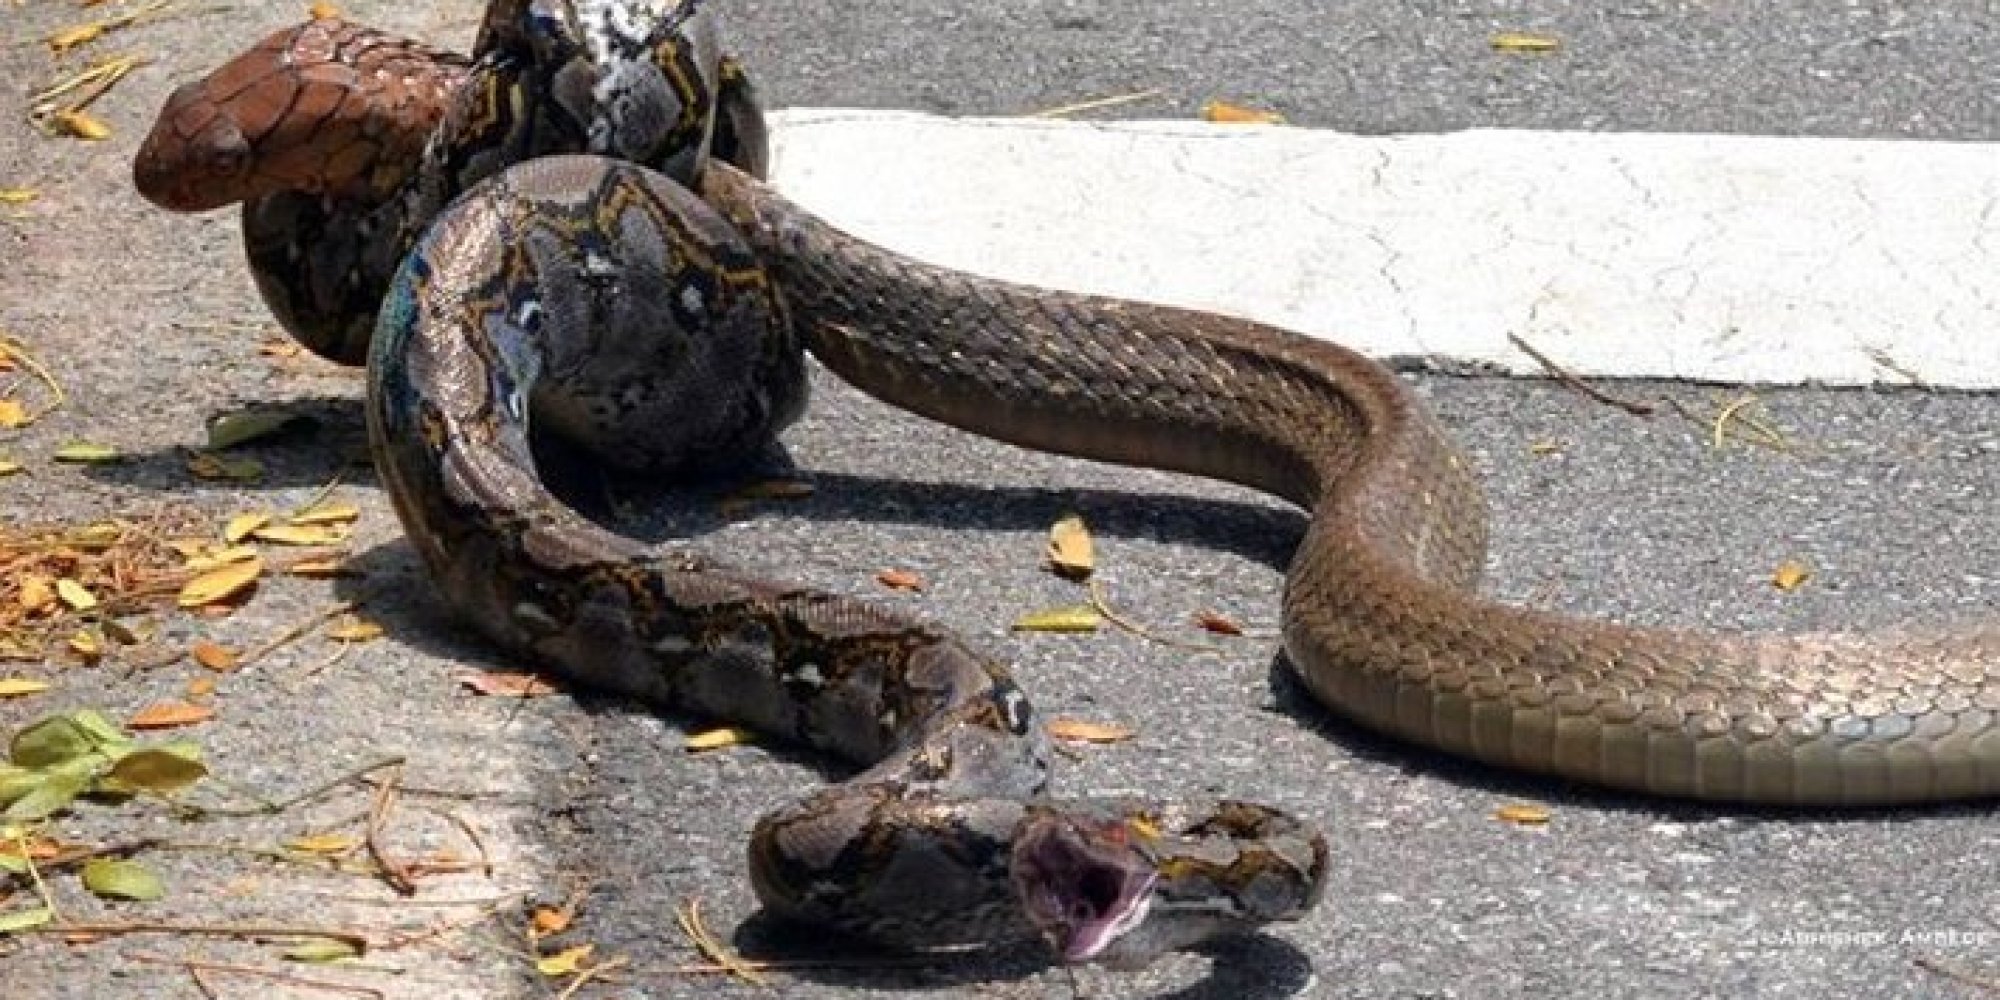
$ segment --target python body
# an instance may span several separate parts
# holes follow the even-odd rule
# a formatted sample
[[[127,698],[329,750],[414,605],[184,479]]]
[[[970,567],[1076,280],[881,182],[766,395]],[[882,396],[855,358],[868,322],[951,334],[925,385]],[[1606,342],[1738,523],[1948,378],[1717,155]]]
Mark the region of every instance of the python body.
[[[1004,669],[939,630],[848,599],[744,575],[685,548],[650,549],[593,526],[547,494],[528,455],[528,420],[631,469],[695,468],[754,453],[803,403],[799,342],[839,375],[895,405],[1019,445],[1230,480],[1274,493],[1314,512],[1286,581],[1284,648],[1309,687],[1333,709],[1394,734],[1485,761],[1642,792],[1736,802],[1851,806],[2000,794],[2000,622],[1978,622],[1955,632],[1744,636],[1640,630],[1498,605],[1471,592],[1484,555],[1484,506],[1466,463],[1394,374],[1342,348],[1238,319],[1006,284],[919,263],[842,235],[758,182],[762,132],[740,73],[714,56],[711,12],[685,5],[658,16],[631,2],[498,2],[490,9],[471,63],[333,21],[285,32],[172,98],[134,167],[140,189],[169,208],[198,209],[242,199],[259,282],[294,332],[330,357],[370,359],[369,417],[377,464],[414,543],[449,602],[497,640],[598,686],[745,721],[870,765],[862,774],[761,820],[749,846],[754,886],[772,909],[906,947],[985,942],[1039,931],[1069,960],[1141,961],[1159,951],[1303,913],[1323,886],[1327,849],[1318,834],[1281,812],[1243,803],[1068,802],[1042,798],[1048,758],[1032,712]],[[315,131],[287,132],[265,109],[310,77],[355,95]],[[324,125],[352,120],[398,137],[346,162]],[[697,196],[652,169],[568,152],[611,153],[694,182]],[[328,227],[353,238],[315,245]],[[287,167],[301,142],[318,152]]]

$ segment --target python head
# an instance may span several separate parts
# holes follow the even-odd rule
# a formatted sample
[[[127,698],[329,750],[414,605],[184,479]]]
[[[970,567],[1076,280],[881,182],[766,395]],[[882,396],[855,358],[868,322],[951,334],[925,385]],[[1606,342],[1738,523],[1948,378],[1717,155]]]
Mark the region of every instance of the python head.
[[[1329,850],[1322,835],[1297,819],[1272,808],[1224,800],[1204,807],[1177,807],[1172,813],[1135,802],[1102,807],[1072,803],[1038,805],[1027,816],[1013,848],[1010,876],[1031,923],[1066,964],[1098,963],[1125,968],[1143,966],[1162,954],[1215,939],[1253,932],[1269,922],[1297,920],[1323,896]]]

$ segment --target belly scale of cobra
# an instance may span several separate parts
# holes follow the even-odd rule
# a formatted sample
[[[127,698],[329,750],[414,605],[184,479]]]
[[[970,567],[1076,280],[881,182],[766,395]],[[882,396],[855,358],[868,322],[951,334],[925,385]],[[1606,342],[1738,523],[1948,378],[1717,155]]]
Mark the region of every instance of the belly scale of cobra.
[[[747,176],[720,165],[706,171],[701,193],[748,239],[813,354],[846,379],[898,406],[1018,445],[1241,482],[1310,508],[1313,520],[1288,573],[1282,618],[1288,659],[1329,707],[1391,733],[1483,761],[1643,792],[1737,802],[1854,806],[2000,795],[2000,623],[1979,621],[1954,631],[1742,636],[1629,628],[1499,605],[1471,591],[1484,556],[1484,506],[1468,467],[1425,410],[1389,371],[1347,350],[1269,327],[1209,314],[1016,286],[921,264],[841,235]],[[816,858],[821,871],[942,864],[866,843],[853,832],[958,825],[973,839],[1023,827],[1029,805],[1001,798],[870,827],[872,810],[958,800],[960,777],[987,772],[1039,790],[1040,751],[1024,751],[1025,711],[1004,671],[943,635],[850,602],[732,574],[693,554],[641,550],[549,503],[526,462],[524,396],[550,357],[485,334],[519,318],[493,287],[507,211],[570,218],[581,191],[644,215],[646,232],[669,233],[681,208],[643,176],[590,160],[517,168],[432,229],[391,299],[377,353],[370,413],[393,496],[428,564],[495,635],[603,686],[740,715],[868,762],[912,733],[883,723],[958,713],[965,724],[930,728],[881,764],[789,813],[810,823],[763,823],[753,857],[763,895],[809,911],[812,880],[774,867]],[[1186,847],[1162,869],[1195,874],[1210,895],[1288,870],[1323,872],[1323,846],[1253,807],[1231,806],[1179,825],[1159,806],[1121,813],[1092,806],[1103,823],[1046,821],[1037,836],[1071,844],[1059,864],[1097,856],[1078,829],[1144,841],[1166,825],[1183,837],[1246,835]],[[865,688],[837,723],[807,717],[826,703],[830,677]],[[553,242],[551,261],[615,227],[602,216]],[[658,246],[721,246],[721,235],[684,233]],[[876,901],[903,907],[910,882],[899,875]],[[933,798],[905,794],[926,774],[947,783]],[[452,302],[461,315],[417,322],[417,311]],[[460,332],[410,343],[416,328]]]

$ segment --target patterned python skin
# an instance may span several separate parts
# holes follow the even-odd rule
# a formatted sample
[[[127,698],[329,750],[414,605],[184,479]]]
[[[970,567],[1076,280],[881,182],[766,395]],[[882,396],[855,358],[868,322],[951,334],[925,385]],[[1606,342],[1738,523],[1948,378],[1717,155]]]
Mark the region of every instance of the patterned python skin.
[[[866,766],[862,774],[761,819],[748,846],[753,886],[771,911],[905,948],[994,944],[1039,934],[1064,961],[1137,965],[1165,951],[1303,915],[1320,897],[1329,861],[1321,834],[1282,812],[1249,803],[1058,800],[1045,796],[1050,754],[1039,720],[1005,668],[936,627],[847,598],[741,574],[683,546],[649,547],[600,529],[545,490],[529,450],[529,425],[624,470],[690,472],[757,456],[805,404],[804,362],[785,294],[733,228],[682,184],[705,172],[704,149],[757,173],[765,159],[762,127],[739,67],[716,58],[712,15],[690,3],[656,15],[627,2],[535,3],[495,3],[470,64],[357,26],[323,20],[281,33],[171,99],[134,164],[139,189],[166,207],[196,210],[243,199],[253,266],[276,313],[316,351],[342,359],[367,345],[369,426],[377,466],[412,541],[450,605],[506,649],[530,655],[588,684],[692,712],[742,721]],[[299,124],[270,113],[275,106],[319,107],[312,81],[381,79],[374,101]],[[378,156],[327,155],[359,135]],[[435,132],[414,169],[411,134]],[[370,323],[342,314],[367,304]]]
[[[690,551],[650,551],[591,527],[547,497],[526,457],[527,399],[535,397],[537,425],[650,460],[717,460],[703,440],[762,441],[797,405],[783,328],[841,376],[900,407],[1028,447],[1222,478],[1277,494],[1314,512],[1287,579],[1283,616],[1287,657],[1328,706],[1382,730],[1480,760],[1642,792],[1736,802],[1849,807],[2000,795],[2000,621],[1978,621],[1953,632],[1739,635],[1636,629],[1499,605],[1472,592],[1485,550],[1483,502],[1469,468],[1429,414],[1391,372],[1335,345],[1212,314],[1028,288],[923,265],[840,234],[730,164],[696,159],[699,201],[651,172],[601,159],[554,158],[510,167],[435,219],[398,273],[375,334],[369,409],[380,467],[413,539],[449,599],[510,648],[530,650],[590,683],[749,720],[874,767],[760,823],[750,854],[759,894],[775,909],[912,945],[1040,929],[1066,958],[1140,959],[1162,948],[1300,913],[1319,894],[1325,845],[1296,821],[1260,807],[1057,803],[1034,797],[1046,764],[1026,708],[1004,671],[938,632],[844,600],[737,575]],[[489,22],[481,38],[537,66],[568,59],[533,88],[504,84],[507,60],[482,50],[460,106],[492,107],[497,92],[558,118],[568,70],[590,79],[633,55],[680,83],[683,51],[708,52],[703,16],[668,15],[673,38],[609,15],[631,6],[580,2]],[[619,431],[622,412],[680,414],[679,375],[629,363],[635,352],[691,364],[705,393],[742,371],[778,371],[777,382],[716,395],[711,439],[658,438],[676,418]],[[439,182],[438,152],[484,127],[482,115],[441,130],[412,185]],[[578,145],[654,165],[661,157],[601,142],[595,118]],[[556,21],[585,24],[583,45],[556,46]],[[750,345],[720,343],[729,328],[766,324]],[[155,161],[189,162],[170,129]],[[188,101],[230,105],[228,92],[196,91]],[[626,344],[670,326],[659,347]]]

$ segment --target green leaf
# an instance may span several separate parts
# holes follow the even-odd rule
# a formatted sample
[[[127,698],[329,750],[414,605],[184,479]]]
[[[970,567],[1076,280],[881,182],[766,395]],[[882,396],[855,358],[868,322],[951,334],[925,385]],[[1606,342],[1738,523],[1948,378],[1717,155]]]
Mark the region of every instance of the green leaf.
[[[361,953],[350,941],[330,938],[312,938],[297,944],[283,952],[283,957],[288,960],[311,963],[328,963],[360,957]]]
[[[87,889],[100,897],[141,901],[155,901],[165,896],[164,886],[157,874],[137,862],[107,858],[95,858],[86,862],[82,871],[82,882]]]
[[[7,851],[0,851],[0,872],[4,872],[14,875],[26,875],[30,870],[29,860],[24,856]]]
[[[10,821],[29,821],[42,819],[69,806],[89,785],[89,775],[63,770],[49,771],[36,787],[10,804],[0,815]]]
[[[53,452],[52,457],[56,462],[79,464],[103,464],[121,461],[124,456],[115,447],[87,442],[73,442],[61,446]]]
[[[70,716],[55,716],[41,720],[19,731],[10,744],[10,761],[17,766],[31,768],[44,768],[92,753],[96,745],[90,734]]]
[[[31,791],[45,779],[45,773],[40,770],[20,767],[9,764],[0,764],[0,806],[5,806]]]
[[[50,908],[43,906],[4,914],[0,914],[0,934],[9,934],[42,926],[51,922],[54,918],[54,913]]]
[[[192,784],[208,774],[207,768],[199,761],[166,746],[137,749],[121,757],[101,779],[102,783],[120,791],[141,791],[168,795]],[[200,750],[197,745],[193,750],[197,756]],[[184,743],[179,745],[183,750],[189,745]]]
[[[133,742],[132,737],[119,726],[94,709],[82,709],[70,714],[70,718],[102,749],[127,746]]]

